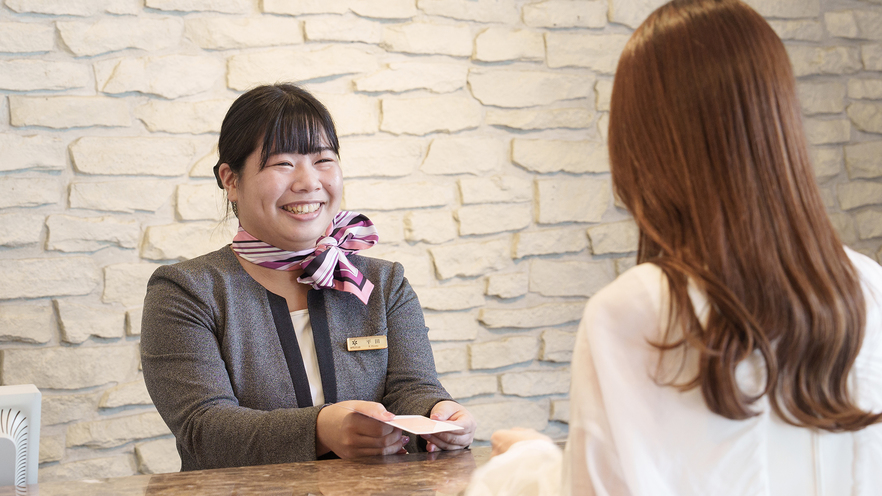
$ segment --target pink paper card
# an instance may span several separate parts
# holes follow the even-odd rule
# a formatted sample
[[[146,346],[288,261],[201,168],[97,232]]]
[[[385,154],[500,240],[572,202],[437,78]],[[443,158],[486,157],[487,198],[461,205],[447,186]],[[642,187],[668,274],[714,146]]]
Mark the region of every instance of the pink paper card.
[[[417,415],[396,415],[392,420],[383,422],[389,425],[417,435],[438,433],[452,431],[460,430],[463,428],[453,423],[438,421],[425,417]]]
[[[462,427],[450,422],[439,421],[418,415],[396,415],[392,420],[386,421],[370,416],[358,411],[338,404],[333,405],[365,416],[372,419],[395,427],[407,432],[418,435],[429,434],[461,430]]]

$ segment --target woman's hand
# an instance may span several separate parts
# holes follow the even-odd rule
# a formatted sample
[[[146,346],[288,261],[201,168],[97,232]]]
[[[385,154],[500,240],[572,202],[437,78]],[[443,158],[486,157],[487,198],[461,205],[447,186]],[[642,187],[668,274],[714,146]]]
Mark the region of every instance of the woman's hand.
[[[349,458],[365,456],[394,454],[404,452],[404,446],[410,439],[403,435],[401,430],[372,419],[390,420],[395,416],[380,403],[352,400],[327,406],[319,412],[316,423],[316,455],[320,456],[332,451],[342,458]]]
[[[511,429],[499,430],[494,432],[491,437],[491,442],[492,448],[491,457],[505,453],[511,446],[517,442],[521,441],[537,439],[544,439],[553,442],[549,437],[532,429],[516,428]]]
[[[450,422],[462,426],[462,430],[421,436],[428,442],[427,451],[432,452],[442,450],[455,450],[462,449],[470,445],[473,440],[477,424],[471,414],[461,405],[452,401],[446,400],[438,403],[433,407],[430,415],[430,419]]]

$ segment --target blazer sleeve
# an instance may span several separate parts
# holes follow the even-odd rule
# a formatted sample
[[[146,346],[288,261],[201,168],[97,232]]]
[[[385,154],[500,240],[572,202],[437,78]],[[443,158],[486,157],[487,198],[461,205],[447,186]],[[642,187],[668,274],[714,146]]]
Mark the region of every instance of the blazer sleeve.
[[[218,336],[221,319],[212,295],[211,281],[197,280],[186,271],[170,266],[159,267],[149,281],[143,314],[141,342],[142,369],[147,387],[157,409],[175,436],[182,461],[182,471],[191,470],[315,460],[315,424],[320,407],[294,408],[280,408],[261,410],[242,407],[234,392],[227,366],[222,356]]]
[[[399,263],[395,262],[392,269],[386,303],[386,322],[388,330],[388,360],[383,403],[389,411],[398,414],[428,415],[435,404],[451,398],[438,380],[432,351],[421,307],[417,296],[404,276],[404,267]]]

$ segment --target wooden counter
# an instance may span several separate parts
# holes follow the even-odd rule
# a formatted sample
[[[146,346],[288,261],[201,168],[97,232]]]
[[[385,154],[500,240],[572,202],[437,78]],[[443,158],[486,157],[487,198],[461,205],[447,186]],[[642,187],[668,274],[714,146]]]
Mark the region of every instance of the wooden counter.
[[[269,495],[301,496],[312,495],[336,496],[389,495],[456,495],[464,490],[474,469],[487,461],[490,455],[490,447],[477,447],[470,450],[451,451],[370,457],[351,460],[332,460],[151,475],[140,475],[128,477],[86,481],[40,483],[22,488],[0,487],[0,496],[111,495],[115,496],[170,495],[228,495],[232,496]]]

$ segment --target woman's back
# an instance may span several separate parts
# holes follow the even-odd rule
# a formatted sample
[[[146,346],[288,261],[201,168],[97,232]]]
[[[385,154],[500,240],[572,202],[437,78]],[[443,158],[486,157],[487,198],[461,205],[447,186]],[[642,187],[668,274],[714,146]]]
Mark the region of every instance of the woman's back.
[[[653,12],[631,36],[619,61],[610,104],[609,148],[613,186],[639,227],[638,261],[659,265],[668,278],[674,320],[685,332],[656,341],[659,349],[674,354],[690,349],[701,353],[696,373],[658,383],[701,390],[708,410],[730,419],[751,419],[755,400],[766,396],[773,409],[793,424],[832,431],[857,430],[882,420],[880,412],[860,409],[851,398],[846,378],[863,340],[865,304],[859,280],[825,211],[809,159],[794,79],[784,44],[760,15],[739,0],[674,0]],[[734,373],[740,362],[757,351],[762,355],[768,379],[760,391],[740,390]],[[686,289],[690,278],[700,284],[711,304],[707,320],[701,325],[693,316]]]
[[[662,270],[651,264],[642,264],[629,271],[592,298],[582,319],[573,361],[570,430],[564,483],[571,483],[571,493],[619,494],[626,488],[631,494],[660,495],[714,494],[835,495],[877,494],[882,485],[882,425],[876,424],[857,431],[838,433],[789,425],[774,413],[765,396],[753,405],[760,414],[747,420],[730,420],[709,411],[699,389],[682,390],[659,386],[654,378],[671,378],[671,374],[695,375],[698,355],[690,350],[685,358],[668,353],[659,371],[659,350],[648,342],[658,341],[667,324],[668,284]],[[882,411],[882,267],[860,254],[847,252],[861,277],[867,304],[867,322],[865,340],[848,378],[858,406],[870,411]],[[765,382],[765,368],[757,352],[739,365],[736,374],[739,386],[746,392],[761,391]],[[688,293],[700,320],[707,312],[707,298],[692,284]]]

